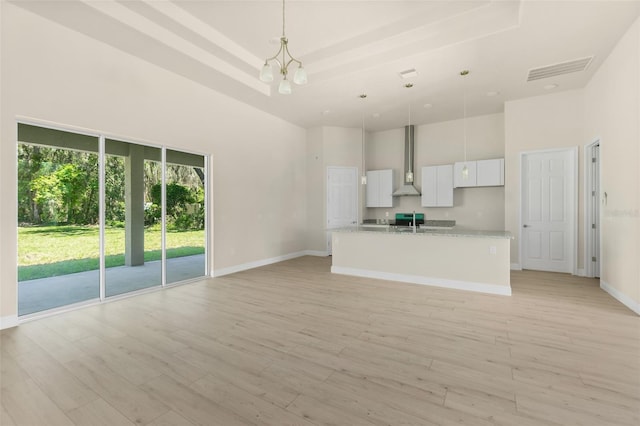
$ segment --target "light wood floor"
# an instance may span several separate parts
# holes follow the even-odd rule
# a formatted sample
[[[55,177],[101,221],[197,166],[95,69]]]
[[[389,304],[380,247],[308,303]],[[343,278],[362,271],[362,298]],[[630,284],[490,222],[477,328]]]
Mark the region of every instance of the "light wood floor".
[[[30,322],[1,333],[1,425],[247,425],[423,425],[464,423],[470,425],[640,425],[640,318],[599,289],[597,280],[529,271],[512,273],[513,297],[489,295],[329,274],[330,259],[305,257],[237,274],[174,288]]]

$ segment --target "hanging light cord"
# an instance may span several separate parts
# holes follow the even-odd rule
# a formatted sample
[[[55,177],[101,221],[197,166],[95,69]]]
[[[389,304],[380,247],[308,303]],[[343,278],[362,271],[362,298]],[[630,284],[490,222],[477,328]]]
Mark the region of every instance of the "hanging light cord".
[[[282,28],[282,37],[285,37],[285,0],[283,0],[282,5],[282,13],[283,17]]]
[[[462,178],[466,181],[469,177],[469,170],[467,164],[467,134],[466,111],[466,100],[467,96],[466,84],[466,79],[465,77],[469,74],[469,70],[464,70],[459,73],[465,80],[463,80],[463,133],[464,161],[464,165],[462,169]]]
[[[465,74],[464,70],[462,74],[463,76],[463,126],[464,148],[464,161],[467,162],[467,134],[466,111],[466,77],[468,74],[468,70]]]
[[[409,173],[413,173],[412,166],[413,161],[412,156],[412,150],[409,150]],[[409,103],[409,107],[408,112],[409,110],[408,117],[409,128],[408,131],[410,135],[411,133],[411,103]]]
[[[282,52],[282,59],[281,72],[285,80],[287,78],[288,70],[288,65],[286,61],[286,55],[288,48],[285,43],[284,48],[281,47]],[[286,41],[285,28],[285,0],[283,0],[282,5],[282,30],[281,45],[282,47],[282,40]]]
[[[364,131],[365,133],[364,126],[364,110],[362,113],[362,156],[363,172],[364,174],[364,142],[365,138]]]

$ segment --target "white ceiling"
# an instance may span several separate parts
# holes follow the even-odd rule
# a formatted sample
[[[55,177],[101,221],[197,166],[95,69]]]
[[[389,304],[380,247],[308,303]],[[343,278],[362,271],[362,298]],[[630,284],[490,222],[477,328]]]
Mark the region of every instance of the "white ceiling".
[[[257,79],[264,58],[276,54],[282,29],[282,5],[280,1],[132,0],[15,1],[17,5],[209,87],[304,127],[324,125],[360,127],[364,114],[367,130],[380,130],[400,127],[408,123],[410,106],[412,123],[417,124],[460,118],[463,114],[463,95],[466,91],[468,116],[501,112],[505,101],[550,93],[543,86],[553,83],[559,86],[551,91],[575,89],[585,85],[629,26],[640,14],[640,0],[552,1],[517,0],[425,1],[318,1],[290,0],[286,2],[286,33],[291,53],[303,62],[309,77],[308,85],[293,87],[294,93],[287,97],[277,92],[278,78],[270,86]],[[529,69],[581,58],[595,56],[587,70],[531,82],[526,81]],[[415,87],[407,89],[398,73],[415,67],[419,75],[409,80]],[[468,68],[471,74],[463,79],[458,73]],[[497,96],[486,96],[489,91],[500,92]],[[364,101],[358,96],[363,93],[368,95]]]

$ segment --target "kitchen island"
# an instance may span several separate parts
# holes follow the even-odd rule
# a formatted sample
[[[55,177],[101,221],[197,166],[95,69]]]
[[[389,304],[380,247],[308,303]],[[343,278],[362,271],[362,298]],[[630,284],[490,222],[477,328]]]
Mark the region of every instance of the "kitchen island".
[[[511,295],[510,278],[510,233],[503,231],[482,231],[458,229],[417,229],[415,234],[411,228],[399,228],[387,227],[375,228],[358,226],[332,230],[332,273],[405,282],[504,295]]]

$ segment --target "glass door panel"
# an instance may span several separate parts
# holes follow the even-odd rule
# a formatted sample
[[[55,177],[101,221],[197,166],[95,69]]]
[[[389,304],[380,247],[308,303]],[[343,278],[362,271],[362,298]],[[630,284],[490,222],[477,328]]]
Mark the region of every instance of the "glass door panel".
[[[98,137],[89,136],[23,124],[18,124],[18,315],[22,316],[89,300],[99,298],[99,190]]]
[[[105,143],[105,293],[107,297],[161,285],[161,155],[162,149],[125,142],[107,139]]]
[[[166,280],[167,284],[194,278],[205,276],[205,181],[204,156],[186,153],[178,151],[166,150],[166,170],[165,174],[166,186]]]
[[[93,299],[100,299],[100,191],[104,190],[105,199],[104,222],[104,295],[108,297],[162,285],[163,258],[162,243],[162,205],[166,206],[165,225],[166,284],[206,276],[205,263],[206,238],[205,229],[205,156],[166,149],[164,192],[162,178],[163,170],[162,149],[113,139],[104,139],[104,183],[100,179],[99,154],[99,137],[79,134],[18,123],[18,315],[27,315]]]

